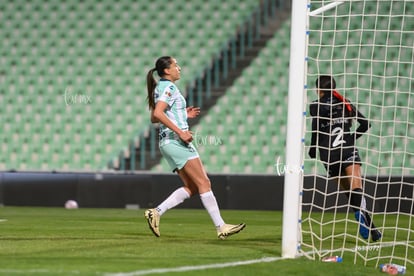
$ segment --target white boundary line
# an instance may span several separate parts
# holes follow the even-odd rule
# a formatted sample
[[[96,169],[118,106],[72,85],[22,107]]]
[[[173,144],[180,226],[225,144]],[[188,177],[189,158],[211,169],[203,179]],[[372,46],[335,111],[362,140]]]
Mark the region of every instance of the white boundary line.
[[[233,262],[193,266],[187,266],[167,268],[158,268],[143,270],[139,270],[130,272],[120,273],[109,273],[103,274],[106,276],[135,276],[155,274],[162,274],[176,272],[184,272],[202,270],[222,268],[231,267],[261,263],[269,263],[285,259],[287,258],[281,257],[262,257],[264,258]],[[374,246],[379,247],[390,247],[398,245],[407,245],[403,242],[385,242]],[[312,254],[316,252],[312,251],[310,252],[304,252],[297,257],[304,257],[306,253]],[[322,250],[327,252],[330,250]],[[350,250],[355,251],[355,248]]]
[[[221,263],[205,265],[193,266],[186,266],[171,268],[158,268],[145,270],[141,270],[124,273],[105,274],[105,276],[134,276],[154,274],[161,274],[175,272],[182,272],[202,270],[218,268],[222,268],[231,267],[261,263],[265,263],[274,262],[285,258],[279,257],[262,257],[264,258],[233,262],[225,263]]]

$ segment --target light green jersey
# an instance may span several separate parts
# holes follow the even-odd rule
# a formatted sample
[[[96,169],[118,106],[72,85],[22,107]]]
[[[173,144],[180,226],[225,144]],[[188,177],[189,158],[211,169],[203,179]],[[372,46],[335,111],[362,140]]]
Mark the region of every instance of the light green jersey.
[[[178,88],[174,83],[170,81],[165,79],[161,79],[156,86],[154,95],[155,103],[162,101],[168,104],[168,107],[165,111],[165,113],[170,120],[182,130],[188,130],[189,126],[187,120],[186,101],[180,92]],[[160,123],[159,137],[160,135],[160,145],[164,144],[169,143],[170,140],[180,140],[178,135],[164,125]]]

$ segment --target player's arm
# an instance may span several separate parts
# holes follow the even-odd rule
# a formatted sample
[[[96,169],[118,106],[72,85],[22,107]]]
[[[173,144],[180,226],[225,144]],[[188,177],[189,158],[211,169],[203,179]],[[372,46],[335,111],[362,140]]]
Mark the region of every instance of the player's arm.
[[[168,107],[167,103],[163,101],[158,101],[156,105],[152,115],[155,119],[156,120],[164,125],[168,128],[175,132],[180,138],[182,140],[187,143],[190,143],[193,139],[191,133],[192,132],[181,130],[175,123],[171,121],[165,113],[165,111]]]
[[[317,119],[313,118],[312,121],[312,130],[311,143],[310,148],[308,153],[311,158],[316,158],[316,143],[317,135],[316,131],[317,123]]]
[[[150,114],[151,118],[150,118],[152,123],[159,123],[159,120],[154,117],[154,110],[151,110],[151,116]]]
[[[355,134],[356,139],[360,138],[371,126],[371,125],[368,119],[360,112],[353,106],[351,107],[353,108],[356,115],[356,119],[359,124],[358,128],[356,130],[356,136]]]
[[[316,103],[312,103],[310,106],[310,114],[313,118],[312,119],[312,130],[311,143],[310,148],[308,153],[311,158],[316,158],[316,153],[317,127],[317,118],[314,117],[317,115],[317,107],[318,107]]]

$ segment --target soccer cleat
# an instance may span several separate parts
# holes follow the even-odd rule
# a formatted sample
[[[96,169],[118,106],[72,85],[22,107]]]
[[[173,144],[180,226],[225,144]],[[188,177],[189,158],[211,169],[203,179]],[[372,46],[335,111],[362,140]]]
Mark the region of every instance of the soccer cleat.
[[[356,211],[355,214],[355,218],[359,223],[359,232],[363,239],[368,239],[369,235],[369,231],[364,214],[359,211]]]
[[[238,233],[245,228],[246,224],[244,223],[243,223],[236,225],[226,224],[222,225],[217,231],[217,234],[218,238],[223,240],[232,235]]]
[[[380,231],[376,229],[372,229],[371,232],[371,237],[373,242],[375,242],[381,239],[382,235]]]
[[[152,231],[156,237],[160,237],[159,225],[160,217],[160,216],[157,210],[155,209],[149,209],[145,211],[144,215],[147,220],[149,227]]]

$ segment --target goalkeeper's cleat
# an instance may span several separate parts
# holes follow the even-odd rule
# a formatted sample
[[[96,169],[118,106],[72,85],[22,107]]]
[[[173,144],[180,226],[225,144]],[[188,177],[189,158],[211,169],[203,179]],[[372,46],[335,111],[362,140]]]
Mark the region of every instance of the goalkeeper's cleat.
[[[227,238],[227,237],[238,233],[245,228],[246,224],[244,223],[243,223],[236,225],[226,224],[222,225],[217,231],[217,234],[218,238],[223,240]]]
[[[363,239],[368,239],[369,235],[369,230],[366,221],[366,219],[363,213],[359,211],[356,211],[355,214],[355,218],[359,223],[359,232]]]
[[[382,235],[380,231],[376,229],[372,229],[371,232],[371,237],[373,242],[375,242],[381,239],[382,237]]]
[[[147,209],[144,214],[147,221],[150,229],[151,229],[155,236],[160,237],[159,225],[160,217],[160,216],[157,210],[155,209]]]

